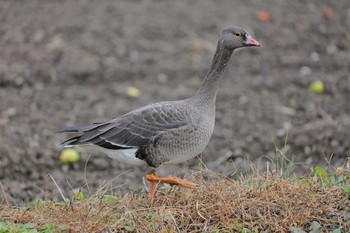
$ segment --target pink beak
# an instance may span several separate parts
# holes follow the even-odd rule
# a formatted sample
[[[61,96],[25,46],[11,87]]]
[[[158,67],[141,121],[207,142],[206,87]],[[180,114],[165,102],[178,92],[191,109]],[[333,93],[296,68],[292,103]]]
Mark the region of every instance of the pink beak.
[[[260,43],[248,34],[246,34],[246,40],[243,42],[244,46],[255,46],[260,47],[261,45]]]

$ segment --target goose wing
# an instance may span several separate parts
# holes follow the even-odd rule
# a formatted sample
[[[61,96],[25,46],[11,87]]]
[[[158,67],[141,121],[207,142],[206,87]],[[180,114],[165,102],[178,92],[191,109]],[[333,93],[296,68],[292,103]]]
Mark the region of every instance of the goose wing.
[[[169,130],[179,129],[183,129],[187,127],[191,127],[194,122],[190,113],[194,110],[188,105],[183,103],[178,105],[175,101],[173,102],[163,102],[150,105],[140,108],[107,122],[99,123],[95,123],[90,125],[73,127],[67,128],[59,131],[59,133],[66,132],[79,132],[80,135],[71,138],[62,143],[64,146],[70,146],[88,144],[94,144],[109,149],[128,149],[148,145],[154,142],[155,138],[161,134]]]

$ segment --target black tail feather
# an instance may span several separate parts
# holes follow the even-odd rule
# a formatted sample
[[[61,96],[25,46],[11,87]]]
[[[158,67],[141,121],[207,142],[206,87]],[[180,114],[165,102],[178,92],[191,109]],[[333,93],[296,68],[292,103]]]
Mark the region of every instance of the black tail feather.
[[[79,132],[88,131],[96,128],[100,126],[102,126],[100,125],[104,123],[93,123],[89,125],[75,126],[69,127],[56,131],[56,133],[70,133]]]
[[[70,145],[74,146],[72,145],[78,145],[75,143],[79,141],[77,140],[81,137],[79,136],[75,136],[77,137],[73,137],[66,140],[59,144],[60,145],[64,145],[68,146]]]

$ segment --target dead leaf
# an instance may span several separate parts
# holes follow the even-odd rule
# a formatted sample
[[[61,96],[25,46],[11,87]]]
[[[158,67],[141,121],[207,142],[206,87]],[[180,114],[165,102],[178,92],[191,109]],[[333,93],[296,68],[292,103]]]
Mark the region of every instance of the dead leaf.
[[[330,7],[324,7],[322,11],[323,17],[327,19],[330,19],[334,17],[334,10]]]
[[[261,21],[262,22],[271,22],[272,18],[272,14],[270,12],[264,11],[257,11],[256,14],[257,19]]]

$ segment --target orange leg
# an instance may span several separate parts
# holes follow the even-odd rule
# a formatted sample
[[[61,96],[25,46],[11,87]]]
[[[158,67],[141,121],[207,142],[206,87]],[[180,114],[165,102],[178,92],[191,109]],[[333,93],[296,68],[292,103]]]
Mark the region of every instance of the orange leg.
[[[198,185],[194,183],[188,181],[175,177],[170,177],[162,178],[157,176],[156,173],[151,173],[147,175],[146,178],[150,183],[150,187],[149,196],[151,198],[153,197],[156,191],[157,182],[158,183],[167,183],[171,185],[179,185],[183,187],[190,188],[196,188]]]

